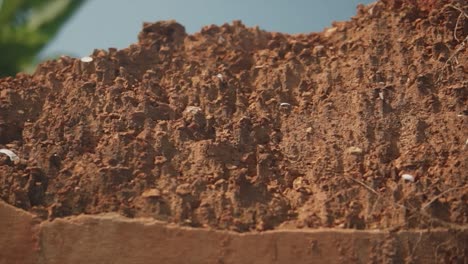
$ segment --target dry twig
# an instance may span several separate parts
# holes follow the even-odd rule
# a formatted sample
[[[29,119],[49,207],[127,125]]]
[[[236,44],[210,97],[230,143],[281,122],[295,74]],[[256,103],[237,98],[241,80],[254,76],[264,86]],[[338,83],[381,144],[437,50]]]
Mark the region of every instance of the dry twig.
[[[466,36],[461,43],[456,35],[460,19],[463,16],[468,19],[468,14],[462,9],[461,8],[450,4],[445,6],[445,8],[450,7],[460,12],[460,14],[458,18],[457,19],[456,24],[454,30],[454,38],[459,42],[458,46],[453,53],[447,60],[442,67],[441,70],[442,71],[439,76],[437,80],[438,83],[442,77],[442,73],[449,63],[454,59],[456,59],[456,55],[465,47],[466,42],[468,42],[468,36]]]
[[[419,209],[413,208],[408,208],[408,207],[393,201],[393,205],[397,207],[402,208],[411,212],[427,218],[434,222],[436,222],[443,226],[450,228],[459,229],[463,228],[463,226],[461,225],[449,222],[439,219],[435,218],[423,210],[427,207],[434,202],[439,198],[449,192],[456,190],[466,188],[464,187],[452,187],[454,188],[450,188],[438,195],[432,199],[418,210]],[[353,181],[376,195],[380,198],[383,196],[371,187],[363,182],[357,179],[351,178],[353,177],[344,176],[344,177]]]
[[[466,187],[452,187],[454,188],[450,188],[436,196],[423,206],[422,205],[421,210],[423,210],[429,206],[433,203],[438,199],[447,193],[451,192],[452,191],[465,188]]]
[[[345,178],[349,179],[359,184],[365,188],[378,196],[380,196],[380,194],[372,188],[363,182],[359,180],[355,179],[351,177],[345,176]]]

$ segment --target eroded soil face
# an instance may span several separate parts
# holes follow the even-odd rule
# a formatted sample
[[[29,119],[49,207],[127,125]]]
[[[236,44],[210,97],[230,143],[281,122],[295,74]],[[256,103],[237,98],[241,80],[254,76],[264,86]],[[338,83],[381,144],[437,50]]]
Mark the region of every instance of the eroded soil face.
[[[239,22],[203,28],[199,34],[187,35],[183,26],[171,21],[145,24],[137,43],[123,50],[94,50],[92,63],[66,57],[42,64],[32,76],[22,74],[0,80],[0,148],[12,149],[22,160],[13,163],[6,155],[0,155],[0,198],[15,206],[34,212],[46,219],[86,213],[117,212],[129,217],[150,217],[183,225],[240,231],[311,227],[336,227],[366,229],[448,227],[459,227],[467,223],[467,159],[468,153],[467,62],[468,8],[462,1],[387,1],[358,7],[358,15],[348,22],[336,23],[324,32],[304,35],[289,35],[248,28]],[[402,174],[411,174],[415,182],[402,180]]]

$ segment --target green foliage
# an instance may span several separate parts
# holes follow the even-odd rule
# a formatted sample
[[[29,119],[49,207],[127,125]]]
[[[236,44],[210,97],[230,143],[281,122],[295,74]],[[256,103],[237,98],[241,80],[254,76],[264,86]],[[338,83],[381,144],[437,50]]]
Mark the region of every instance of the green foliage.
[[[60,28],[86,0],[0,0],[0,77],[5,76],[13,75],[29,66],[45,45],[50,42],[57,33]]]

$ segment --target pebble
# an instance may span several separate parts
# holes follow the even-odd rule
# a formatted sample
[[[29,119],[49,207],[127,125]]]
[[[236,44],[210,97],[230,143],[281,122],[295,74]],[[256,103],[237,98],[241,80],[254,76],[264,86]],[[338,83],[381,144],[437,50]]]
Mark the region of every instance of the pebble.
[[[349,147],[347,150],[348,153],[355,154],[361,154],[363,152],[361,148],[357,147]]]
[[[324,33],[325,37],[329,37],[337,31],[337,28],[335,27],[331,27],[333,28],[330,28],[326,30],[325,31]]]
[[[381,92],[379,92],[379,98],[382,100],[384,100],[384,94],[381,90]]]
[[[293,189],[298,192],[300,192],[306,194],[311,194],[311,191],[309,187],[309,183],[308,180],[307,180],[302,177],[297,177],[293,182]]]
[[[10,160],[14,162],[14,161],[18,161],[19,159],[19,158],[13,151],[6,149],[0,149],[0,153],[2,153],[6,155],[10,158]]]
[[[147,190],[142,193],[142,197],[147,198],[154,198],[159,197],[161,196],[161,192],[157,189],[149,189]]]
[[[322,45],[318,45],[314,47],[313,50],[314,53],[319,53],[323,51],[325,47]]]
[[[93,58],[88,56],[84,56],[86,57],[82,57],[81,60],[83,62],[88,63],[93,61]]]
[[[409,174],[404,174],[400,176],[402,177],[401,178],[406,181],[414,182],[415,180],[414,176],[413,176]]]

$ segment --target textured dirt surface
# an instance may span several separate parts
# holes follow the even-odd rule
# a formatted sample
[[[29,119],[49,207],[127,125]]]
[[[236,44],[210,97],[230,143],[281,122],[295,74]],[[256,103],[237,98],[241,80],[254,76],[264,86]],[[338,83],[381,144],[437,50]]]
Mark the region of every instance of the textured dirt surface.
[[[140,218],[132,219],[112,213],[99,215],[80,215],[40,222],[35,221],[34,215],[0,201],[0,217],[0,228],[2,232],[0,238],[0,264],[20,263],[25,264],[66,264],[96,263],[111,264],[160,263],[239,263],[252,264],[293,263],[437,263],[463,263],[468,228],[460,231],[438,229],[424,230],[412,230],[396,232],[369,230],[339,229],[301,229],[243,233],[222,231],[199,228],[181,227],[176,224],[169,224],[149,218]]]
[[[266,32],[256,28],[248,28],[239,22],[203,28],[199,34],[187,35],[183,26],[171,21],[145,24],[137,43],[123,50],[94,50],[92,63],[66,57],[43,63],[32,76],[23,74],[0,80],[0,147],[14,151],[22,160],[13,162],[5,155],[0,155],[0,199],[37,215],[44,220],[74,215],[116,212],[128,217],[147,217],[188,226],[231,230],[239,232],[288,228],[416,229],[442,227],[460,230],[467,222],[467,161],[468,147],[467,64],[468,8],[463,1],[386,1],[358,7],[358,14],[348,22],[335,23],[323,32],[304,35],[292,35]],[[401,180],[404,173],[414,176],[415,182]]]

